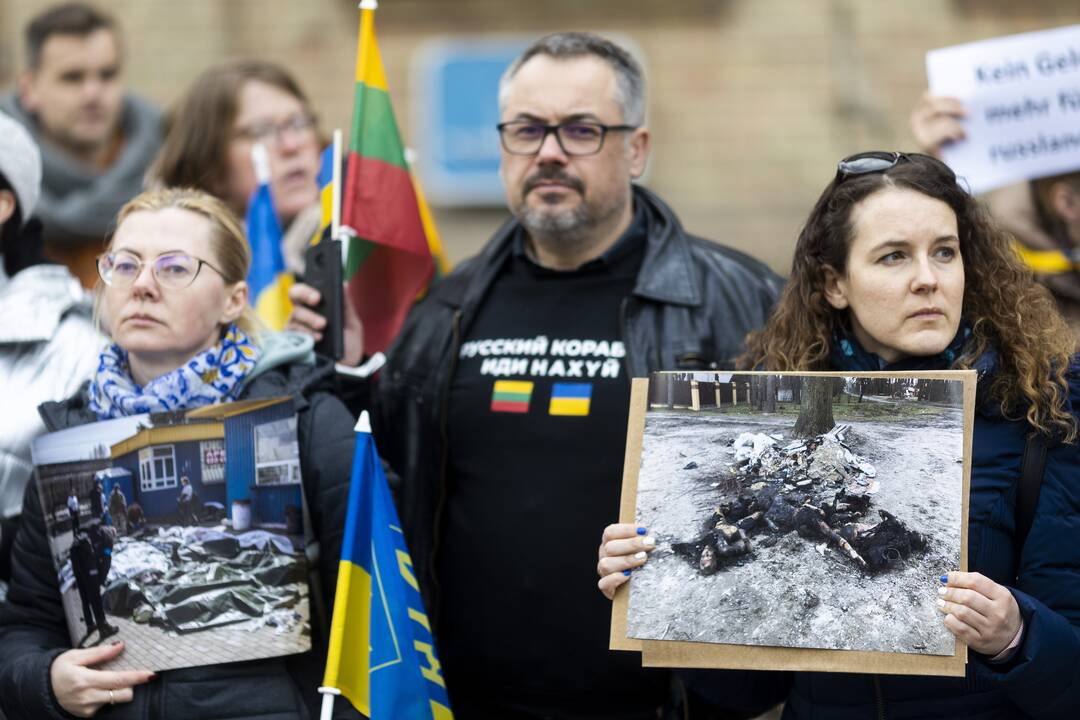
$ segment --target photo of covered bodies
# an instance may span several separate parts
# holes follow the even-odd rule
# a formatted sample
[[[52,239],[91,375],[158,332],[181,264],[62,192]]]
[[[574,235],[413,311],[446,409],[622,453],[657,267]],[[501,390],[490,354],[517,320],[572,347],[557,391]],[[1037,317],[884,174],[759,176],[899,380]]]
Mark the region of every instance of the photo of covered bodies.
[[[184,412],[155,413],[90,424],[43,436],[34,445],[39,490],[73,647],[94,647],[116,636],[127,644],[127,650],[112,666],[160,670],[204,664],[209,661],[239,660],[302,652],[310,647],[307,568],[295,413],[290,398],[280,397],[208,406]]]
[[[636,523],[649,527],[658,544],[648,564],[636,573],[631,590],[628,619],[629,636],[640,639],[946,655],[954,654],[954,638],[939,622],[934,589],[925,582],[941,568],[959,569],[964,479],[963,383],[959,380],[762,374],[661,373],[651,376],[638,482]]]

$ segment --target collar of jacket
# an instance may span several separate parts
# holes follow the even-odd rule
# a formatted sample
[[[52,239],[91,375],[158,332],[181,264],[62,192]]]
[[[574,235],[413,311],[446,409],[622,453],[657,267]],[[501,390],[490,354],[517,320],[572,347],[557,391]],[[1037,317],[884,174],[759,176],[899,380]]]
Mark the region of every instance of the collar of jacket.
[[[64,234],[80,237],[103,237],[108,234],[116,213],[127,200],[141,192],[145,175],[162,142],[160,112],[150,102],[132,94],[125,94],[121,110],[120,125],[124,138],[123,147],[111,165],[103,169],[88,168],[44,137],[37,119],[22,106],[17,95],[13,92],[0,96],[0,109],[22,123],[34,137],[41,150],[43,167],[42,194],[36,213],[45,225],[46,236]]]
[[[633,295],[642,299],[668,304],[696,307],[703,303],[699,277],[694,272],[689,240],[671,208],[652,192],[635,184],[632,188],[634,202],[645,206],[647,227],[645,256],[637,276]],[[480,253],[463,268],[472,271],[452,274],[441,282],[439,301],[454,308],[472,309],[478,305],[512,253],[514,235],[519,226],[518,220],[511,218],[501,226]]]

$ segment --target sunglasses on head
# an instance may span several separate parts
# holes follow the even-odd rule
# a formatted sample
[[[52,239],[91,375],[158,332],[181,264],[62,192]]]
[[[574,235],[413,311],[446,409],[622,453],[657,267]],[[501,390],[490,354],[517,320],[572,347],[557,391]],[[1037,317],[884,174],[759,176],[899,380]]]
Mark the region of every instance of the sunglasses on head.
[[[956,177],[947,166],[939,160],[931,156],[919,153],[905,153],[894,151],[868,151],[849,156],[839,161],[835,180],[837,184],[850,177],[861,175],[885,172],[903,162],[928,162],[946,171],[954,181]]]

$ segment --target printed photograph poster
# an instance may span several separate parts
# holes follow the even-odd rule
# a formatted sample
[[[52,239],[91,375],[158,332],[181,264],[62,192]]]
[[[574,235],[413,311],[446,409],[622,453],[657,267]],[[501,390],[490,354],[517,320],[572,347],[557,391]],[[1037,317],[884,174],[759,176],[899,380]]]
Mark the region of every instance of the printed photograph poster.
[[[963,103],[967,116],[962,120],[966,137],[942,148],[943,160],[967,183],[972,193],[981,193],[1009,184],[1076,171],[1080,166],[1080,24],[974,42],[933,50],[926,55],[928,87],[933,95],[955,97]]]
[[[648,560],[615,595],[610,647],[641,652],[644,666],[656,666],[943,675],[964,675],[967,648],[949,633],[936,606],[938,577],[952,570],[966,571],[967,506],[975,384],[974,371],[899,373],[660,373],[634,380],[619,521],[645,527],[657,543]]]
[[[301,653],[310,649],[310,614],[304,503],[294,407],[290,398],[281,397],[214,405],[193,410],[135,416],[77,426],[39,437],[32,449],[38,491],[73,647],[84,648],[123,639],[126,650],[103,669],[156,671]]]

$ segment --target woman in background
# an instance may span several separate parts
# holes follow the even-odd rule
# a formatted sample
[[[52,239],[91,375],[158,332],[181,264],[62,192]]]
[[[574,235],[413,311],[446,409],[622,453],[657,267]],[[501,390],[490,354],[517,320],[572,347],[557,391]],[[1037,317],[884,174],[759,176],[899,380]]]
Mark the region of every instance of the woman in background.
[[[284,68],[268,62],[249,60],[225,64],[203,71],[165,119],[166,134],[162,148],[148,174],[151,186],[194,187],[220,198],[242,219],[257,184],[250,151],[255,143],[262,143],[269,153],[271,176],[271,193],[284,233],[282,248],[289,271],[303,272],[303,252],[322,220],[317,179],[320,168],[320,143],[315,114],[298,83]]]

